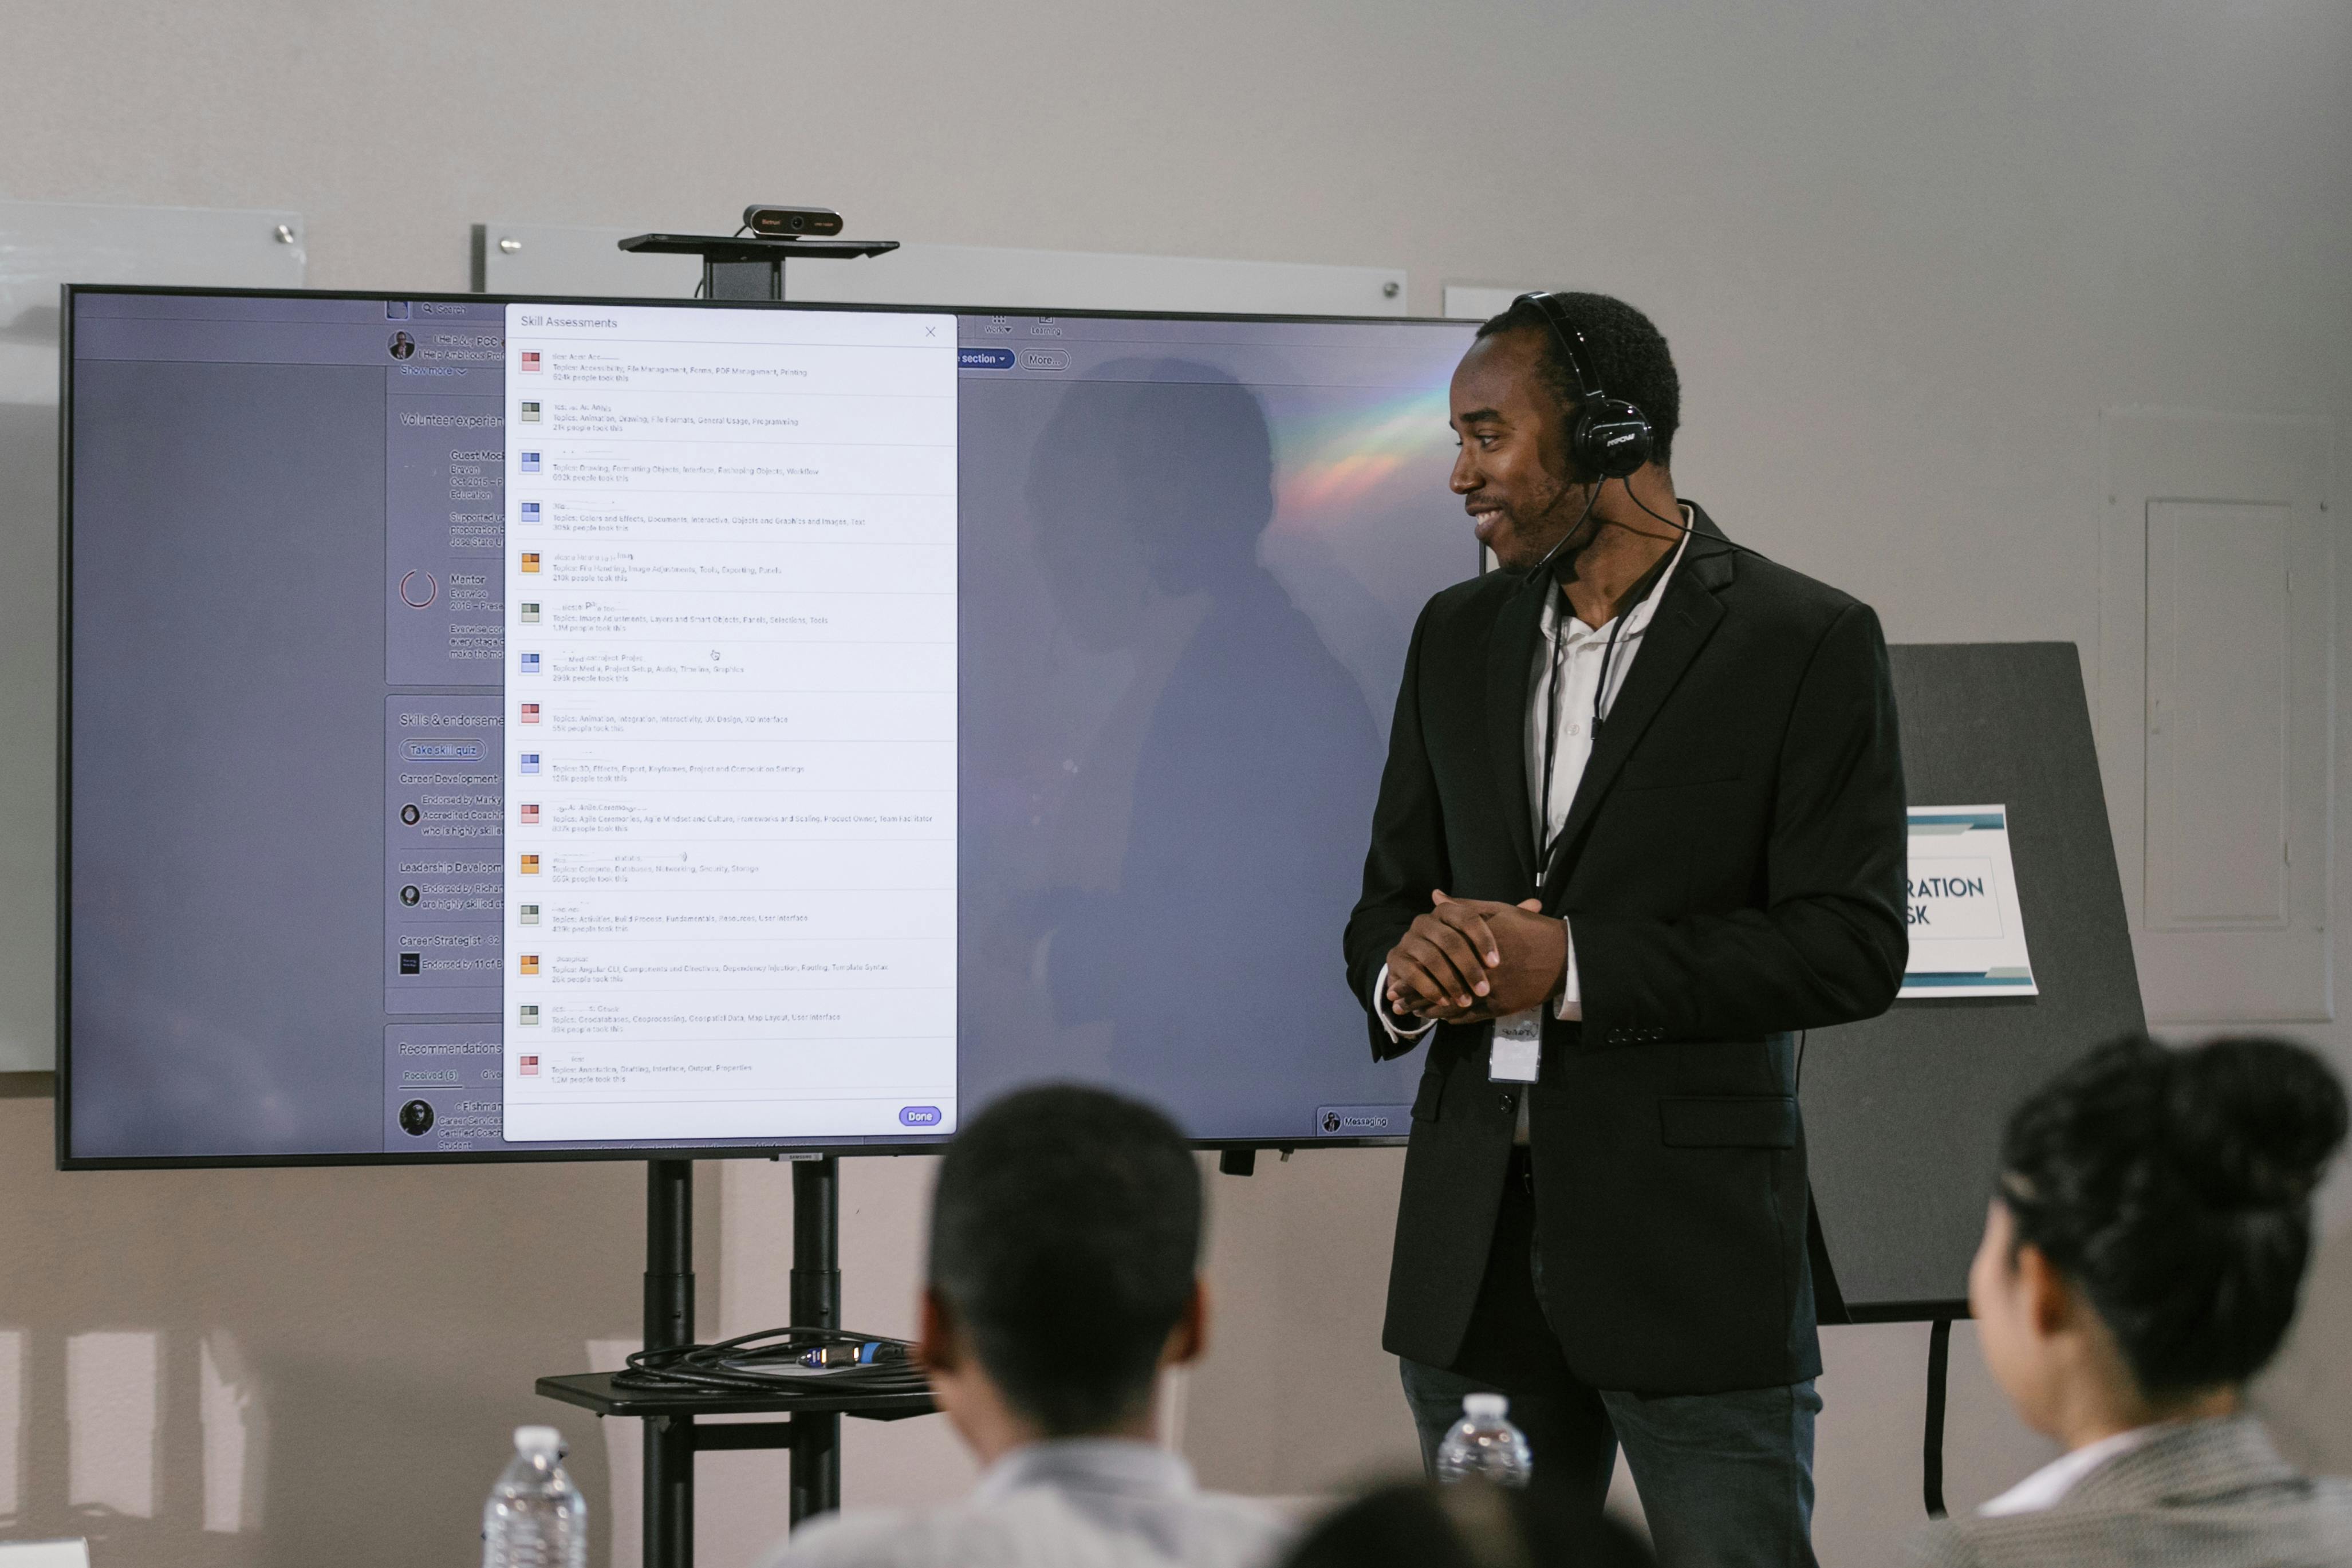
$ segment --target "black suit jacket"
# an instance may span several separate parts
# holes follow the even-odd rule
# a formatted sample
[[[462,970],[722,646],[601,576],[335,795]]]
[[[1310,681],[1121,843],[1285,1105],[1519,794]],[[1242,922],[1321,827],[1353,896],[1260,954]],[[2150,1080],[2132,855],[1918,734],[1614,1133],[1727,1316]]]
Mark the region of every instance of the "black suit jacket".
[[[1529,1115],[1543,1300],[1571,1368],[1591,1386],[1651,1394],[1709,1393],[1792,1383],[1820,1367],[1807,1247],[1809,1196],[1795,1076],[1796,1032],[1877,1015],[1897,994],[1907,949],[1904,913],[1906,833],[1895,713],[1883,636],[1871,608],[1805,576],[1732,547],[1696,507],[1696,527],[1596,742],[1543,887],[1546,911],[1569,918],[1582,986],[1582,1024],[1549,1017]],[[1345,932],[1349,984],[1369,1009],[1381,965],[1434,889],[1513,902],[1538,891],[1525,730],[1546,582],[1498,572],[1444,590],[1423,609],[1406,662],[1359,902]],[[1444,1026],[1401,1047],[1367,1015],[1376,1058],[1426,1046],[1401,1196],[1383,1344],[1392,1352],[1443,1367],[1456,1359],[1481,1281],[1513,1137],[1518,1089],[1488,1079],[1490,1025]]]

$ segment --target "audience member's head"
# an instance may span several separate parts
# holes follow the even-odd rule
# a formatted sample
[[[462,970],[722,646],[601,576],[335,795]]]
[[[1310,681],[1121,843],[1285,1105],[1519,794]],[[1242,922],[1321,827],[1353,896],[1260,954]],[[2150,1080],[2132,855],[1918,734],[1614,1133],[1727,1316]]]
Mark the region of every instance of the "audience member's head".
[[[1178,1130],[1154,1109],[1099,1089],[1060,1085],[1018,1092],[987,1108],[955,1137],[940,1165],[933,1203],[922,1352],[942,1406],[983,1458],[1035,1438],[1106,1435],[1149,1436],[1159,1370],[1199,1355],[1205,1339],[1205,1308],[1197,1275],[1202,1228],[1203,1193],[1192,1152]]]
[[[2132,1037],[2096,1049],[2020,1105],[2006,1130],[1998,1191],[1970,1278],[1970,1302],[1989,1366],[2029,1424],[2074,1446],[2103,1433],[2161,1420],[2233,1413],[2241,1386],[2272,1357],[2290,1326],[2312,1241],[2312,1194],[2347,1131],[2346,1096],[2329,1069],[2307,1049],[2275,1040],[2230,1037],[2182,1051]]]
[[[1541,1491],[1508,1491],[1475,1480],[1446,1486],[1406,1482],[1380,1488],[1328,1516],[1299,1540],[1284,1561],[1284,1568],[1648,1568],[1654,1559],[1641,1540],[1613,1520],[1580,1521],[1569,1517]]]

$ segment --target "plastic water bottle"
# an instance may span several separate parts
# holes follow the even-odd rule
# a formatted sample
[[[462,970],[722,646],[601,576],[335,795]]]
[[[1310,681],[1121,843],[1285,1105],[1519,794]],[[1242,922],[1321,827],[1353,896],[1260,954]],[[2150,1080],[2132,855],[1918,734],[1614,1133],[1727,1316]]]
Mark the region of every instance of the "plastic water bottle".
[[[484,1568],[584,1568],[587,1550],[587,1523],[584,1500],[559,1462],[562,1436],[553,1426],[526,1426],[514,1430],[516,1455],[492,1487],[483,1512]]]
[[[1522,1488],[1529,1484],[1532,1464],[1530,1448],[1523,1433],[1507,1419],[1508,1399],[1501,1394],[1475,1393],[1464,1396],[1464,1417],[1448,1433],[1438,1449],[1436,1479],[1448,1484],[1478,1476],[1503,1487]]]

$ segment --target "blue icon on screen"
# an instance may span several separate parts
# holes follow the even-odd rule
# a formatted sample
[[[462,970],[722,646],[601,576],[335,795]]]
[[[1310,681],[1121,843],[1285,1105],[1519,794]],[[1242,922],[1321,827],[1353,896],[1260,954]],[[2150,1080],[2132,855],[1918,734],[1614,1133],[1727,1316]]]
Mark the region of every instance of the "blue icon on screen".
[[[520,772],[525,774],[538,774],[541,771],[541,753],[521,753],[520,759]]]
[[[541,452],[533,451],[524,451],[520,454],[520,471],[527,473],[536,473],[541,470]]]
[[[942,1117],[940,1108],[931,1106],[909,1106],[901,1109],[898,1116],[902,1124],[910,1128],[933,1127],[941,1124]]]

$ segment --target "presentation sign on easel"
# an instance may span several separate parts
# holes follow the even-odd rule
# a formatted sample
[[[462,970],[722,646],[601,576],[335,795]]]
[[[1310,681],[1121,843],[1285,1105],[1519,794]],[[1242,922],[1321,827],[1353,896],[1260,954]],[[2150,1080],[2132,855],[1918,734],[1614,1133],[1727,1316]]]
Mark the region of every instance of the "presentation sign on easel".
[[[1910,946],[1901,998],[2039,995],[2027,949],[2010,845],[2006,807],[1991,805],[1913,807],[1909,810],[1906,918]]]

